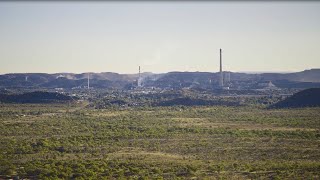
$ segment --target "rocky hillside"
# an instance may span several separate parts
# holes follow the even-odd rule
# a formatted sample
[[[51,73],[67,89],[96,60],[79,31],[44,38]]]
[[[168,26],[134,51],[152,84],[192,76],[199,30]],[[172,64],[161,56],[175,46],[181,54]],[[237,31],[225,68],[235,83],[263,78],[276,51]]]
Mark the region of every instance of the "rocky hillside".
[[[284,100],[277,103],[271,106],[271,108],[290,108],[309,107],[320,107],[320,88],[311,88],[299,92],[289,97]]]

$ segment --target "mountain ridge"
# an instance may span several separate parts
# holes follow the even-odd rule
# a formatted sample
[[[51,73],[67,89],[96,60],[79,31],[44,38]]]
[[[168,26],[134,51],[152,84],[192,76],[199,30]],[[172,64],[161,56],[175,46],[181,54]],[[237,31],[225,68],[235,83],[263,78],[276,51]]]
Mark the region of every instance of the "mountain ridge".
[[[55,73],[51,74],[47,73],[11,73],[0,75],[0,87],[4,88],[27,87],[58,88],[70,88],[87,86],[88,73]],[[141,73],[141,79],[144,86],[155,87],[174,87],[178,88],[185,87],[191,87],[199,84],[204,87],[211,86],[218,83],[220,74],[219,72],[198,72],[200,71],[192,72],[173,71],[166,73],[151,73],[149,72]],[[225,80],[229,80],[227,76],[229,73],[230,80],[229,84],[235,84],[240,82],[253,83],[271,81],[280,84],[290,84],[290,87],[294,87],[293,83],[303,87],[307,83],[311,83],[311,87],[315,84],[320,84],[320,69],[311,69],[293,73],[273,73],[251,74],[240,72],[234,72],[224,71]],[[124,88],[130,86],[134,86],[139,78],[139,74],[121,74],[113,72],[106,72],[94,73],[89,73],[90,79],[90,86],[98,88]]]

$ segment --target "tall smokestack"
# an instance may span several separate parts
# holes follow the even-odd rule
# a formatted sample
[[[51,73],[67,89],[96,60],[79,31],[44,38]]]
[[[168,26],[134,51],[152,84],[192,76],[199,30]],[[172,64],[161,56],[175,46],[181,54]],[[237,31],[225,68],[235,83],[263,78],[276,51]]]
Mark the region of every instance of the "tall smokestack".
[[[222,62],[222,49],[220,49],[220,82],[219,83],[220,87],[223,87],[223,77]]]
[[[140,66],[139,67],[139,72],[138,83],[138,87],[141,87],[142,84],[141,83],[142,79],[141,81],[141,77]]]
[[[90,73],[88,73],[88,89],[90,89]]]

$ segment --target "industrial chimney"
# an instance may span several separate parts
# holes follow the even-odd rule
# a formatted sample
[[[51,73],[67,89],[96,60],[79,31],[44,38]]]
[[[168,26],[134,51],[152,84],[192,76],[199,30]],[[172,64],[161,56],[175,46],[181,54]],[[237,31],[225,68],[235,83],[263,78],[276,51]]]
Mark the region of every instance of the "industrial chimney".
[[[87,82],[87,88],[90,89],[90,73],[88,73]]]
[[[223,81],[223,77],[222,62],[222,49],[220,49],[220,77],[219,86],[222,88],[224,86]]]
[[[139,67],[139,72],[138,83],[138,87],[141,87],[142,83],[140,82],[142,81],[141,77],[140,66]]]

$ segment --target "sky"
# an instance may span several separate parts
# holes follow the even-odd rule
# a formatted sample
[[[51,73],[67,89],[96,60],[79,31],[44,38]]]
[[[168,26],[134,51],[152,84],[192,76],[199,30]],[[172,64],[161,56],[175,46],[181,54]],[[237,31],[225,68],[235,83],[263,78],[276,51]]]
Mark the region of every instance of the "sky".
[[[174,71],[190,71],[217,72],[219,68],[219,48],[223,50],[223,66],[224,70],[236,72],[254,71],[269,72],[291,72],[314,68],[320,68],[320,2],[312,1],[307,2],[299,1],[292,2],[286,1],[264,1],[260,2],[252,1],[230,2],[214,1],[180,1],[170,2],[124,1],[120,2],[110,1],[101,2],[75,1],[60,2],[48,1],[44,2],[34,1],[27,2],[16,1],[12,2],[0,2],[0,74],[11,73],[53,73],[70,72],[74,73],[97,72],[137,73],[140,64],[142,72],[149,72],[160,73]]]

